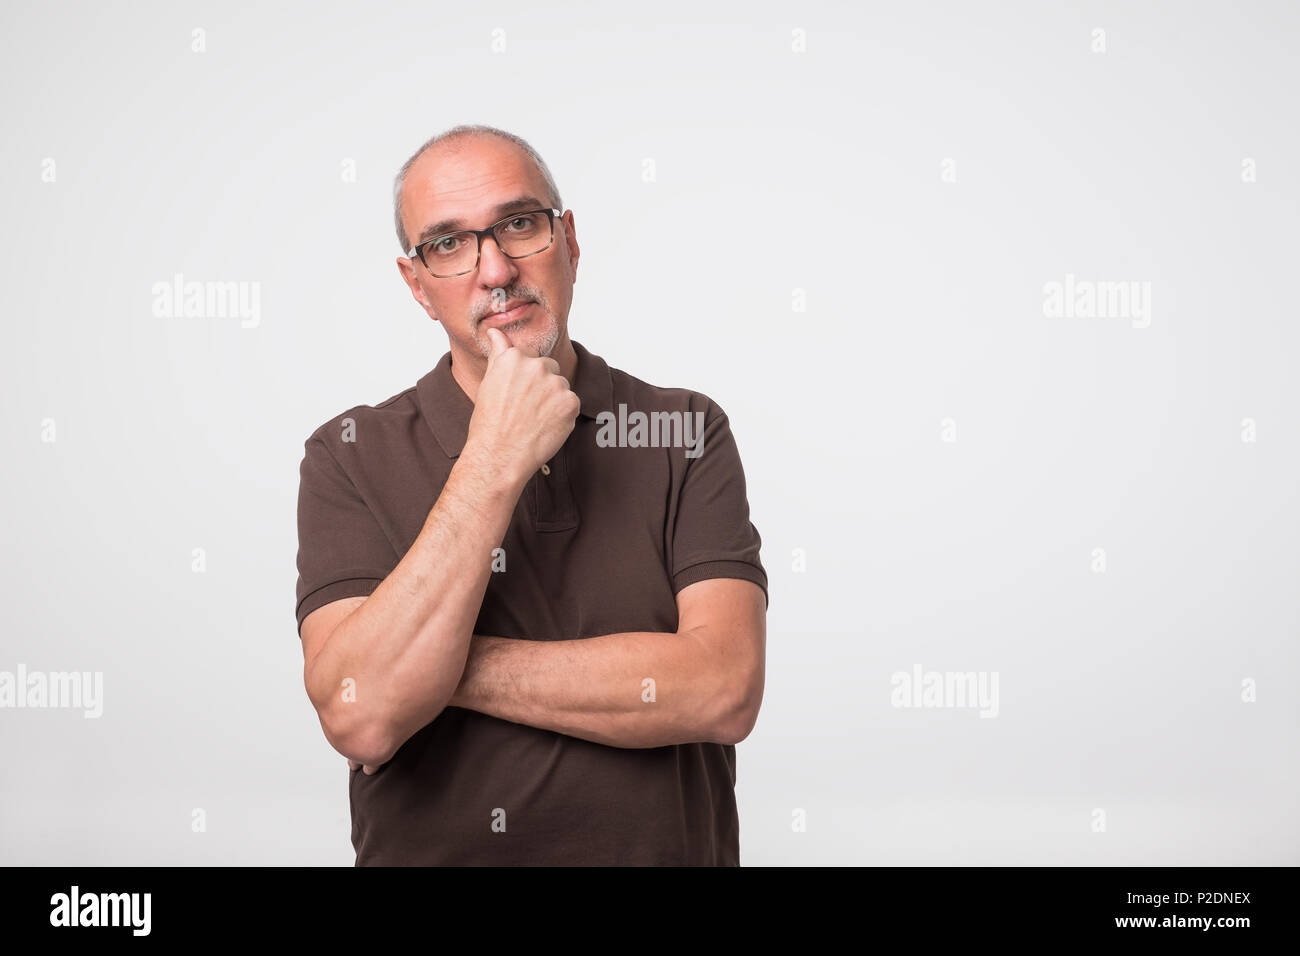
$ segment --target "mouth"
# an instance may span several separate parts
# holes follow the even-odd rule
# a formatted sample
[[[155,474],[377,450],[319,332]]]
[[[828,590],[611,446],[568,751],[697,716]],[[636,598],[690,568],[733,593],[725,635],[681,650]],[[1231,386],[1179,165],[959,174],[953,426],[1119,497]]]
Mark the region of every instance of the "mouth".
[[[480,323],[487,324],[494,327],[511,323],[520,319],[530,306],[534,304],[531,300],[517,301],[511,308],[499,311],[492,311],[480,319]]]

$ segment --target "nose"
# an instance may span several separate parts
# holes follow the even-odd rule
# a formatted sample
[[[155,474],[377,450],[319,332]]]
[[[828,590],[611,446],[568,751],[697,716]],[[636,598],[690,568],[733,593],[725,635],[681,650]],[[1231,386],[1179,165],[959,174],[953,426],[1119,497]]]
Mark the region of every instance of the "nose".
[[[517,272],[512,260],[502,252],[495,237],[483,237],[480,249],[479,272],[483,284],[493,288],[507,285]]]

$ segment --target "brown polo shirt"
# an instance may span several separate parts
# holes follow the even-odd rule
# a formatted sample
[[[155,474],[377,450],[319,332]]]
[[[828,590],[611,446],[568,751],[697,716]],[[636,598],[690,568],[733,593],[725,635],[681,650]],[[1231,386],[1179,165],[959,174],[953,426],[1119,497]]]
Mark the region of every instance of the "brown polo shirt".
[[[573,431],[557,454],[526,484],[502,543],[504,566],[490,577],[474,633],[535,640],[576,639],[628,631],[673,632],[679,623],[675,595],[688,584],[711,578],[741,578],[767,588],[758,532],[750,521],[742,463],[724,411],[705,395],[684,389],[655,387],[613,367],[574,341],[578,362],[573,386],[582,406]],[[356,865],[739,865],[735,748],[707,742],[653,748],[617,748],[449,706],[413,736],[373,776],[352,770],[349,786]],[[333,600],[371,593],[414,543],[465,442],[473,404],[452,376],[449,352],[414,386],[377,405],[355,407],[321,426],[307,439],[300,471],[297,620]]]

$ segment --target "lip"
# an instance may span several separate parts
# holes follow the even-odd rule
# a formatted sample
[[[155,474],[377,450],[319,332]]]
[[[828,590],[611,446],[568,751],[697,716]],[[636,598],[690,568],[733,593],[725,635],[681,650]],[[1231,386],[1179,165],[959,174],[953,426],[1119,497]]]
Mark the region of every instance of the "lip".
[[[490,312],[479,321],[482,323],[494,326],[511,323],[519,319],[529,306],[536,304],[531,301],[526,301],[508,310]]]

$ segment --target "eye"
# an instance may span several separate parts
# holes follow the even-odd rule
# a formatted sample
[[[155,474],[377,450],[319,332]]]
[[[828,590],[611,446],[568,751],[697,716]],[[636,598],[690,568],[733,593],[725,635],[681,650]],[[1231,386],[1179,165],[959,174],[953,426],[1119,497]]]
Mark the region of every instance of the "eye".
[[[453,235],[444,237],[431,243],[429,247],[429,251],[437,255],[445,255],[455,251],[459,242],[461,242],[461,238]]]

